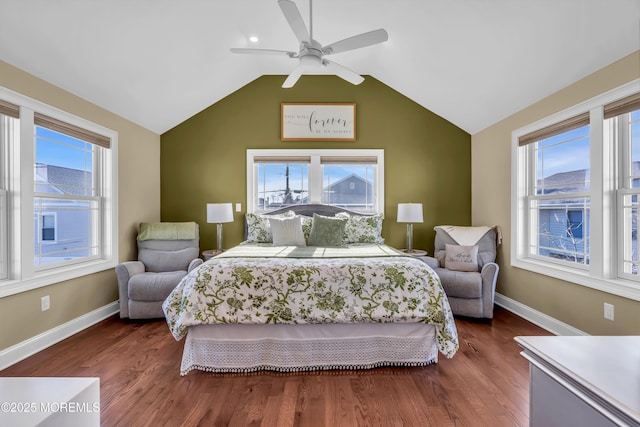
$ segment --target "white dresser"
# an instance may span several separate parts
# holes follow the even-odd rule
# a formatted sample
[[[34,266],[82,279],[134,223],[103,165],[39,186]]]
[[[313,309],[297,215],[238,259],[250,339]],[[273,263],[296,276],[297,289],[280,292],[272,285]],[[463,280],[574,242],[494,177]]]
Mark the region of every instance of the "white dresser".
[[[584,427],[607,426],[640,426],[640,336],[528,336],[514,338],[523,349],[522,355],[530,362],[530,427],[576,426]]]

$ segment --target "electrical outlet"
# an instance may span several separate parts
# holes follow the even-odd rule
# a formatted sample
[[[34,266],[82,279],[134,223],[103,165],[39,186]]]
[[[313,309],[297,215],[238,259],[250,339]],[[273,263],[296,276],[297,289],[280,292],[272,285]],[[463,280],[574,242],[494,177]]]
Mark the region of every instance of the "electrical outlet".
[[[606,303],[604,303],[604,318],[610,320],[614,321],[614,305]]]
[[[41,297],[41,311],[46,311],[50,309],[50,296],[49,295]]]

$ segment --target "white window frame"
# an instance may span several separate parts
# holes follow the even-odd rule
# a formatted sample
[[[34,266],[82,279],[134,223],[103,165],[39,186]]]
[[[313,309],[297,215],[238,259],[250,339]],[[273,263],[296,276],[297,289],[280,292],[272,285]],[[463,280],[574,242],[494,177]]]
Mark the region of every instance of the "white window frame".
[[[384,208],[384,149],[379,149],[262,149],[247,149],[247,212],[251,213],[258,212],[255,195],[258,185],[257,169],[254,157],[285,157],[308,156],[312,159],[309,165],[309,204],[321,203],[322,193],[322,167],[320,161],[321,156],[342,157],[377,157],[375,182],[376,187],[374,187],[376,212],[383,212]]]
[[[618,233],[621,237],[619,243],[619,253],[617,266],[619,277],[626,278],[636,281],[640,281],[640,277],[629,273],[625,273],[624,259],[631,256],[627,252],[627,248],[623,239],[626,238],[625,222],[624,201],[625,196],[631,196],[635,195],[640,198],[640,188],[632,188],[625,179],[632,174],[630,169],[633,161],[627,161],[631,155],[632,143],[629,133],[629,122],[616,120],[615,124],[609,128],[605,128],[605,132],[609,133],[612,138],[617,138],[622,144],[618,152],[618,156],[621,168],[617,201],[618,211]],[[636,245],[640,240],[638,238]]]
[[[6,192],[4,189],[0,188],[0,236],[7,236],[7,213]],[[6,279],[8,272],[8,259],[7,255],[8,251],[8,238],[3,238],[0,244],[0,281]]]
[[[0,238],[0,281],[6,279],[8,274],[8,246],[9,244],[7,222],[8,214],[7,193],[6,189],[8,180],[9,163],[8,162],[8,148],[3,140],[2,135],[0,135],[0,235],[3,238]],[[3,123],[0,123],[0,132],[4,132],[9,133],[9,130],[4,128]]]
[[[616,158],[617,152],[615,145],[604,128],[603,107],[608,103],[624,98],[640,91],[640,78],[631,82],[512,132],[511,183],[511,241],[510,262],[512,266],[613,294],[640,301],[640,282],[618,278],[617,262],[621,249],[618,239],[617,190],[618,186],[616,169],[618,162]],[[531,165],[527,163],[526,147],[519,147],[519,138],[530,133],[579,115],[589,111],[590,121],[590,192],[590,265],[586,269],[553,262],[529,255],[529,239],[534,238],[529,228],[530,221],[527,197],[528,177],[525,173]]]
[[[0,278],[0,297],[11,295],[114,268],[118,259],[118,162],[118,133],[87,120],[0,86],[0,99],[20,107],[19,140],[8,147],[7,160],[9,168],[6,197],[7,212],[6,225],[8,273],[5,279]],[[102,197],[98,225],[95,229],[100,248],[100,256],[86,261],[45,269],[37,269],[34,265],[34,229],[33,225],[34,211],[34,193],[35,133],[34,116],[36,112],[106,137],[110,139],[110,148],[99,158],[101,175],[98,180]]]

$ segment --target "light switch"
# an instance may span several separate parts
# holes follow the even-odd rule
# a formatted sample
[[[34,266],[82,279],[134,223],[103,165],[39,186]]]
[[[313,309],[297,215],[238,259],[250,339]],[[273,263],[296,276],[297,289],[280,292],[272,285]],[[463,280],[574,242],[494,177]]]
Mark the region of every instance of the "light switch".
[[[235,211],[237,212],[241,212],[241,203],[236,203],[235,206]]]

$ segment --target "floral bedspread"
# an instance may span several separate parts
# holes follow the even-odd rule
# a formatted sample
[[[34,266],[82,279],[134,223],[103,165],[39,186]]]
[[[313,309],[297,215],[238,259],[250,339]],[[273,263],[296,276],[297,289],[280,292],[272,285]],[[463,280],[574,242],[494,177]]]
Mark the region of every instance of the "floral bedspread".
[[[190,272],[172,292],[162,305],[170,330],[177,341],[183,338],[191,325],[218,323],[238,323],[269,324],[393,322],[422,322],[435,325],[438,350],[447,357],[452,357],[458,349],[458,338],[452,312],[438,277],[427,265],[414,257],[402,255],[371,256],[358,257],[358,246],[354,245],[354,254],[324,258],[252,257],[215,257]]]

